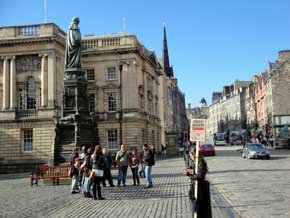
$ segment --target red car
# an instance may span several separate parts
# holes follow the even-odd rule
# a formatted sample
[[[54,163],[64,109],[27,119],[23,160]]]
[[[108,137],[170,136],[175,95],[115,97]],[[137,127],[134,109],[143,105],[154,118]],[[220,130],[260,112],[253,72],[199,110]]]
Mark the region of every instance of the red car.
[[[203,144],[199,146],[199,152],[200,152],[205,156],[215,156],[215,146],[213,144],[209,144],[210,143],[206,144]]]

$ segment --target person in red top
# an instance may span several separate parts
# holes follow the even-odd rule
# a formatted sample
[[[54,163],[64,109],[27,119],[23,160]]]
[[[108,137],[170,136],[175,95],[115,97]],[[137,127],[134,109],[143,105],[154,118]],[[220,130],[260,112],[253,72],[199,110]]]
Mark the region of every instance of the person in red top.
[[[140,160],[136,149],[134,148],[133,148],[131,153],[130,162],[129,164],[132,172],[133,178],[133,186],[137,185],[136,184],[136,182],[139,187],[140,183],[140,182],[138,174],[138,167],[140,163]]]

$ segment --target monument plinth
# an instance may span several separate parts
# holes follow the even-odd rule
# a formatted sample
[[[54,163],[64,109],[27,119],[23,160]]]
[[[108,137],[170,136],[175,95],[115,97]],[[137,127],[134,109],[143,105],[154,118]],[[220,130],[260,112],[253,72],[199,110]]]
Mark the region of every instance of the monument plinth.
[[[57,143],[55,155],[55,162],[60,163],[69,161],[69,157],[74,147],[91,146],[98,143],[98,131],[95,117],[89,115],[88,104],[87,81],[85,77],[85,72],[81,67],[81,35],[78,26],[80,20],[76,17],[74,17],[67,33],[65,63],[64,83],[63,104],[63,113],[58,125],[57,134],[57,138],[56,136]]]

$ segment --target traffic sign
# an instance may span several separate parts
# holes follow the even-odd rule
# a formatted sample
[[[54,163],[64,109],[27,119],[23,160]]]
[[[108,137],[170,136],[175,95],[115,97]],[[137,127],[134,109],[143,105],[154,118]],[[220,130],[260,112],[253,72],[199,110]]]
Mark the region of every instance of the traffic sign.
[[[206,119],[191,119],[190,132],[190,141],[205,141],[205,129]]]

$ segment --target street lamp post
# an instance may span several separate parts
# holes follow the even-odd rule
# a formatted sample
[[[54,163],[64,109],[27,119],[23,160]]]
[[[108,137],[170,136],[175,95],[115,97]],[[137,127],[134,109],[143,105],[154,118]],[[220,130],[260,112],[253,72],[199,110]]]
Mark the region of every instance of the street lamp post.
[[[120,98],[119,96],[120,102],[120,112],[119,117],[120,133],[120,144],[123,144],[122,137],[122,120],[123,116],[122,103],[122,77],[123,65],[121,62],[119,66],[120,80]]]

